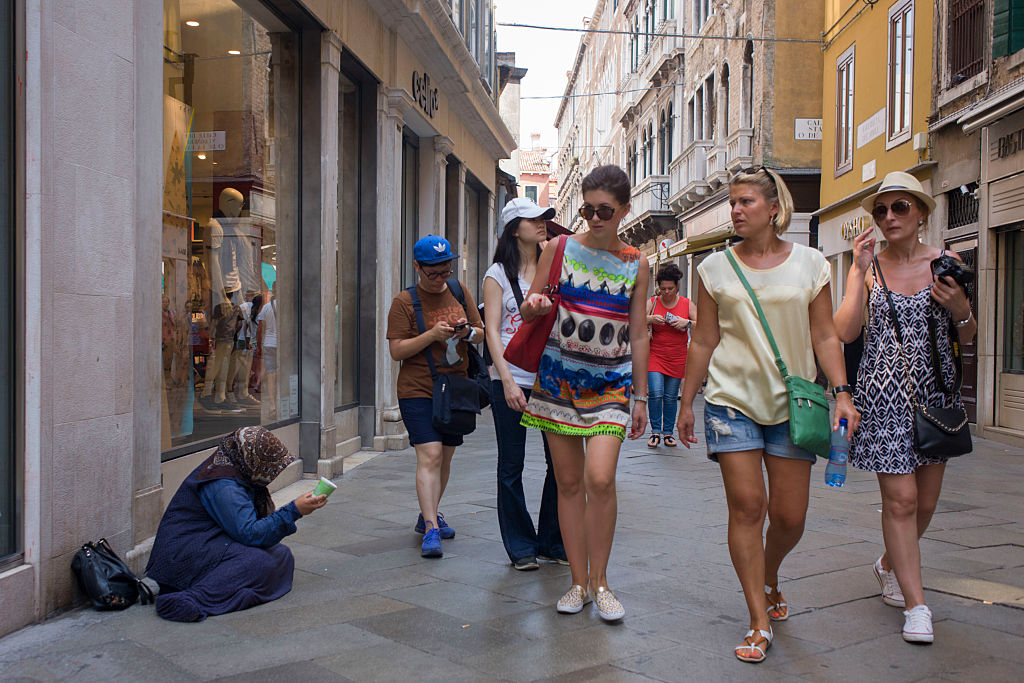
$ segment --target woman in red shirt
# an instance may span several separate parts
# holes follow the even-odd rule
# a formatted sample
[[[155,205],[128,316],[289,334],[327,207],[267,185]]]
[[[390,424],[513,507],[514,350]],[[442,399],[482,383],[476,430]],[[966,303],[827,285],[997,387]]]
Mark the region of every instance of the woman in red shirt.
[[[684,373],[688,340],[688,329],[696,320],[696,307],[688,298],[679,296],[679,282],[683,274],[676,265],[671,263],[661,266],[656,276],[659,295],[651,298],[647,307],[647,322],[651,329],[650,356],[648,372],[649,410],[652,433],[647,445],[651,448],[657,447],[663,438],[666,446],[674,447],[678,444],[672,433],[677,414],[679,389]]]

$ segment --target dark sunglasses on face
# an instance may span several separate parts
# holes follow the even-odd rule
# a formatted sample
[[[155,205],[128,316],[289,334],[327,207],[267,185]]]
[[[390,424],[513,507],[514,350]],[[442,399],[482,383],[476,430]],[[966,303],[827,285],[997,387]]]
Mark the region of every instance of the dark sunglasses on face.
[[[885,219],[890,209],[895,217],[904,217],[908,215],[912,206],[908,200],[902,199],[898,199],[888,206],[881,204],[875,206],[872,211],[872,216],[877,223]]]
[[[579,215],[586,220],[591,220],[596,215],[601,220],[610,220],[617,209],[605,206],[595,209],[593,206],[585,205],[578,210]]]

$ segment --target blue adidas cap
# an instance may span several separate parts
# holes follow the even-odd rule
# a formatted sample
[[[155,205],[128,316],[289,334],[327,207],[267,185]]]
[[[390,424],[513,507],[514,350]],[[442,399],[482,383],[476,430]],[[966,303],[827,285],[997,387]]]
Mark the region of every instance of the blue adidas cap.
[[[413,251],[414,260],[423,265],[430,265],[445,262],[458,258],[458,255],[452,252],[450,243],[445,238],[435,235],[429,235],[422,238],[415,243]]]

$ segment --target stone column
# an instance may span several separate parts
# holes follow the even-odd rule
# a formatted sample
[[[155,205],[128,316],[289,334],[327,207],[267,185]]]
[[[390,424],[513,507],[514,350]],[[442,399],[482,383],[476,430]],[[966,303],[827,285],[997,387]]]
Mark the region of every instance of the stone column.
[[[336,33],[324,32],[321,41],[320,70],[320,183],[321,205],[319,264],[320,280],[320,335],[312,335],[319,338],[318,363],[321,380],[316,388],[319,400],[317,408],[319,439],[317,471],[318,475],[331,477],[341,471],[341,460],[336,458],[336,426],[334,420],[336,361],[336,346],[339,340],[335,338],[337,307],[337,264],[336,253],[338,225],[339,123],[339,77],[342,45]],[[313,418],[313,411],[309,411],[309,417]]]
[[[498,219],[496,211],[496,197],[494,192],[487,191],[487,217],[486,221],[487,229],[486,241],[487,247],[485,251],[485,263],[479,266],[481,279],[485,271],[490,257],[494,252],[496,246],[497,236],[497,223]]]
[[[433,233],[442,236],[446,235],[446,191],[447,157],[454,149],[454,142],[450,137],[438,135],[433,138],[434,154],[433,162],[432,193],[436,199],[433,216],[433,222],[434,226]]]
[[[458,244],[452,246],[460,255],[458,270],[460,277],[464,283],[468,275],[468,259],[466,255],[468,244],[466,200],[466,177],[467,173],[466,166],[460,162],[458,167],[457,194],[457,205],[454,214],[457,218]]]
[[[376,432],[372,440],[372,449],[406,448],[408,440],[398,411],[396,385],[398,365],[390,356],[386,335],[388,314],[393,298],[400,286],[401,246],[402,138],[404,119],[399,98],[382,92],[378,99],[377,115],[378,125],[378,196],[377,212],[379,228],[377,232],[377,330],[376,365],[378,369],[375,404],[377,408]],[[364,446],[371,445],[368,438],[364,438]]]

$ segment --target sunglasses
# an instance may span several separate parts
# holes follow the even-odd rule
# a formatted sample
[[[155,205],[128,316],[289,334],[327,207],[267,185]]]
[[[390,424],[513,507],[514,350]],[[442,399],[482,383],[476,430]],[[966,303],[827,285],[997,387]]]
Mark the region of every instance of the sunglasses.
[[[888,206],[881,204],[875,206],[871,213],[876,223],[885,219],[890,209],[895,217],[904,217],[908,215],[913,205],[908,200],[902,199],[898,199]]]
[[[742,174],[749,175],[757,174],[759,172],[764,172],[767,177],[775,184],[775,179],[773,175],[766,166],[762,165],[761,166],[751,167],[746,168],[741,171]]]
[[[586,220],[591,220],[596,215],[601,220],[610,220],[617,209],[605,206],[596,209],[589,205],[584,205],[578,209],[578,214]]]
[[[453,272],[451,268],[441,271],[429,271],[422,269],[424,276],[433,281],[440,279],[446,279],[451,276]]]

